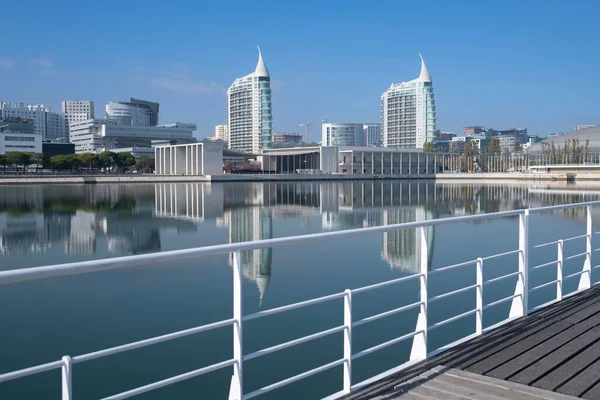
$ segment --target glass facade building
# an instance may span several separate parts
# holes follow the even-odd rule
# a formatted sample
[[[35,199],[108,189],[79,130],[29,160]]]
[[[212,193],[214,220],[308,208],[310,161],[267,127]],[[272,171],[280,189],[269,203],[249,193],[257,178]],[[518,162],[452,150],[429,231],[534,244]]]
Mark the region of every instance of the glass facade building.
[[[228,105],[229,148],[247,153],[260,154],[262,150],[271,148],[273,130],[272,125],[272,108],[270,76],[259,49],[259,59],[254,72],[241,78],[236,79],[227,91]]]
[[[420,76],[416,79],[406,82],[391,85],[389,89],[381,95],[383,146],[388,147],[415,148],[422,148],[426,142],[433,142],[436,138],[436,110],[434,94],[431,77],[421,56],[422,62]]]

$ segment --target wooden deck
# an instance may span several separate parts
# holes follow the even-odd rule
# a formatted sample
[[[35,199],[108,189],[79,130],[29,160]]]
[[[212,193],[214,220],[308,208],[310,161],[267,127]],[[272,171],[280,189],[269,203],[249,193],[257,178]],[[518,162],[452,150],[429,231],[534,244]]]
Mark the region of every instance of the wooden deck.
[[[433,399],[437,398],[462,399],[532,399],[544,392],[547,399],[566,399],[576,397],[587,399],[600,399],[600,286],[586,291],[496,329],[403,371],[375,383],[344,398],[349,400],[378,399]],[[485,393],[486,384],[490,391],[488,397],[482,397],[477,393]],[[453,379],[455,390],[447,395]],[[491,391],[491,387],[499,388],[500,392]],[[535,390],[536,394],[522,388]]]

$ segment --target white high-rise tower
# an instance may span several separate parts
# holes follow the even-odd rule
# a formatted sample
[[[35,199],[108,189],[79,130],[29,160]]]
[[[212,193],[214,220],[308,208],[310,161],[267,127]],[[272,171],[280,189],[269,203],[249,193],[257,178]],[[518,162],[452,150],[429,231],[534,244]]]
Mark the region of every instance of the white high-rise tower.
[[[272,109],[270,79],[269,72],[264,62],[259,48],[259,58],[255,71],[249,75],[236,79],[227,91],[228,105],[229,148],[249,153],[259,154],[264,149],[271,148],[272,124]]]
[[[431,76],[422,57],[421,69],[419,77],[410,81],[391,85],[389,89],[381,95],[382,115],[382,124],[383,146],[388,147],[415,148],[423,148],[424,143],[434,141],[436,128],[436,109]]]

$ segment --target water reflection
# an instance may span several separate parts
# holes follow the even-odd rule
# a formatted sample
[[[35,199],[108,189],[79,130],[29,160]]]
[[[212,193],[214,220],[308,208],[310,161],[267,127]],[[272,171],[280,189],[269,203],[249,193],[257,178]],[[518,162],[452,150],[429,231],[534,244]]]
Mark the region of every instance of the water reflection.
[[[299,219],[298,227],[303,226],[303,219],[320,221],[320,227],[311,226],[309,231],[326,231],[395,224],[444,217],[527,207],[534,207],[597,199],[600,193],[599,188],[558,184],[436,184],[429,182],[356,181],[352,182],[323,182],[239,183],[222,184],[186,183],[135,185],[0,186],[0,254],[10,258],[52,251],[70,256],[99,254],[103,252],[122,255],[161,251],[165,234],[187,234],[202,238],[206,231],[203,224],[209,221],[216,229],[227,229],[229,243],[274,238],[274,221]],[[422,239],[414,229],[384,233],[381,237],[381,258],[392,268],[410,272],[417,271],[421,262]],[[256,283],[262,300],[271,279],[273,252],[272,248],[242,252],[245,276]],[[435,227],[426,228],[427,256],[429,266],[435,245]],[[583,210],[569,210],[565,217],[583,219]],[[70,262],[75,259],[64,256],[44,263]]]

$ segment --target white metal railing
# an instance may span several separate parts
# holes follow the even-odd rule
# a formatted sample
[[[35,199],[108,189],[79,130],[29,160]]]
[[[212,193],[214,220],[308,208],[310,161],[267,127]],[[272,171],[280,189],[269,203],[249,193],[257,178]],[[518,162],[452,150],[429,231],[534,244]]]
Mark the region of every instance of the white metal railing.
[[[592,249],[592,207],[600,202],[590,202],[440,219],[427,221],[280,238],[124,257],[15,270],[0,271],[0,284],[47,278],[195,258],[221,254],[233,254],[233,313],[232,318],[127,344],[72,357],[66,356],[59,360],[7,373],[0,374],[0,383],[52,370],[61,369],[62,400],[72,400],[71,378],[74,365],[99,358],[228,326],[233,328],[233,357],[220,362],[108,397],[112,400],[127,398],[224,368],[232,367],[233,371],[228,399],[250,399],[337,366],[343,366],[343,389],[327,398],[336,398],[473,338],[501,325],[587,289],[592,286],[591,271],[599,266],[591,267],[591,253],[600,249]],[[242,251],[299,244],[308,242],[401,230],[416,229],[421,243],[419,272],[412,275],[275,308],[244,315],[242,305]],[[425,230],[431,226],[495,219],[507,217],[518,217],[519,237],[517,249],[446,266],[428,271],[428,243]],[[247,354],[243,353],[243,322],[333,300],[342,298],[344,321],[341,325]],[[248,393],[243,391],[243,366],[246,361],[343,331],[343,357],[337,360]],[[586,234],[535,245],[532,249],[557,245],[557,259],[529,268],[529,214],[584,207],[586,211]],[[419,301],[358,320],[353,319],[352,297],[357,294],[415,280],[419,282]],[[356,327],[415,308],[419,309],[416,327],[412,332],[357,352],[353,352],[352,330]],[[412,338],[412,347],[408,362],[356,384],[352,379],[352,364],[354,360]],[[428,293],[428,277],[471,265],[476,265],[476,283],[468,286],[430,297]],[[469,291],[473,291],[476,305],[473,309],[432,324],[428,320],[428,303]],[[427,332],[471,315],[475,315],[475,332],[445,346],[432,350],[428,348]],[[518,254],[518,270],[484,281],[483,270],[485,261]],[[507,279],[517,277],[514,294],[484,305],[483,292],[486,286]],[[483,329],[483,312],[487,309],[511,301],[508,318]],[[528,306],[529,293],[556,284],[556,296],[553,300],[532,308]],[[545,268],[556,265],[556,279],[530,288],[528,274],[532,270]],[[564,242],[585,238],[587,251],[564,258]],[[563,277],[564,260],[585,257],[582,270]],[[563,294],[563,281],[578,276],[579,282],[577,290],[567,294]]]

